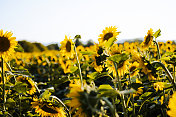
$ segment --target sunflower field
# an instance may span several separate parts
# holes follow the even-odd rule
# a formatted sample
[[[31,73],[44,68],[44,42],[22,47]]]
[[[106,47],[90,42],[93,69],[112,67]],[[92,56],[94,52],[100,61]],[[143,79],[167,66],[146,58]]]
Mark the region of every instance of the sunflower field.
[[[115,26],[111,26],[105,28],[99,36],[98,38],[98,42],[88,47],[80,46],[75,46],[75,40],[80,39],[81,35],[77,35],[73,38],[66,36],[64,40],[61,43],[60,50],[49,50],[41,52],[23,52],[23,48],[20,46],[11,32],[0,30],[0,103],[0,116],[5,117],[86,117],[159,117],[176,117],[176,52],[176,46],[173,42],[169,40],[166,42],[158,42],[157,39],[162,34],[160,29],[154,32],[153,29],[149,29],[142,42],[130,42],[118,43],[118,36],[120,33]]]

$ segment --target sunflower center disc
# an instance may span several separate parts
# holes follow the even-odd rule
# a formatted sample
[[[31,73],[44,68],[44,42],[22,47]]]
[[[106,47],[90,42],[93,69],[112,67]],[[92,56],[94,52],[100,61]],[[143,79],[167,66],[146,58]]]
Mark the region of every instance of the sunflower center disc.
[[[69,52],[71,51],[71,42],[69,41],[67,41],[66,46],[66,51]]]
[[[10,40],[9,42],[8,38],[4,37],[0,37],[0,52],[4,52],[8,51],[8,50],[10,47]]]
[[[59,113],[55,110],[53,110],[55,109],[51,107],[51,108],[45,105],[41,108],[41,109],[46,112],[49,113],[56,113],[54,114]]]
[[[148,45],[150,41],[151,37],[151,35],[148,35],[146,38],[145,44]]]
[[[106,34],[105,34],[103,39],[104,41],[107,40],[108,41],[112,36],[113,38],[113,33],[108,33]]]
[[[132,74],[136,71],[133,71],[137,68],[134,66],[133,65],[130,69],[130,73]]]

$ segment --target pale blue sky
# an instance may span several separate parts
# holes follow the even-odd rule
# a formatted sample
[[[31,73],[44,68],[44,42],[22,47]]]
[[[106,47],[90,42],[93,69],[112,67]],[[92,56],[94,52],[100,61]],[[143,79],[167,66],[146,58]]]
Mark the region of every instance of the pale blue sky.
[[[98,36],[106,26],[116,26],[121,33],[118,37],[118,40],[126,39],[141,38],[145,36],[150,28],[154,28],[154,32],[160,28],[162,32],[160,33],[162,34],[159,40],[165,39],[165,40],[169,39],[170,40],[176,39],[176,6],[175,8],[176,2],[175,0],[111,0],[0,0],[0,29],[3,29],[5,31],[12,31],[17,40],[27,40],[33,42],[37,41],[46,44],[55,42],[60,43],[65,37],[66,34],[72,38],[79,33],[82,37],[82,41],[84,42],[90,39],[97,42]]]

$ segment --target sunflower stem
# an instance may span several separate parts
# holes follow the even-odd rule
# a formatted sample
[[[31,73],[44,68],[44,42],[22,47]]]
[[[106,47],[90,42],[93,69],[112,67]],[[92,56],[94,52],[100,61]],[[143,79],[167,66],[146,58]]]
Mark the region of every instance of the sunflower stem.
[[[74,48],[75,52],[78,65],[79,72],[81,83],[81,89],[83,89],[83,80],[82,75],[81,68],[78,56],[76,49],[76,46],[74,42]]]
[[[157,56],[158,54],[157,58],[160,60],[161,60],[161,56],[158,43],[156,41],[152,41],[156,44],[157,48]]]
[[[134,98],[132,93],[131,100],[132,98],[133,110],[133,116],[135,117],[136,116],[135,111]],[[130,71],[129,69],[129,81],[130,87],[128,88],[131,88],[131,79],[130,74],[131,76]]]
[[[116,74],[116,79],[118,82],[118,87],[121,92],[122,90],[122,88],[121,81],[118,74],[117,67],[117,63],[115,62],[113,62],[115,68]],[[120,99],[121,97],[122,104],[124,115],[124,117],[127,117],[126,106],[124,98],[124,95],[122,94],[120,94]]]
[[[151,64],[155,64],[153,65],[157,64],[161,66],[164,70],[168,76],[169,77],[165,77],[168,78],[168,79],[172,84],[174,88],[175,91],[176,87],[175,81],[172,75],[169,71],[165,66],[163,63],[156,61],[155,61]]]
[[[174,81],[176,81],[175,76],[175,64],[174,67],[174,72],[173,73]]]
[[[2,56],[1,57],[1,68],[2,72],[1,70],[1,75],[3,83],[3,116],[5,117],[6,115],[5,116],[6,109],[5,105],[6,101],[5,90],[5,83],[4,70],[4,60]]]
[[[107,98],[103,97],[102,98],[106,103],[109,107],[112,114],[112,117],[119,117],[117,113],[115,113],[115,109],[112,105],[112,104]]]
[[[20,117],[21,117],[21,94],[19,94],[19,109]]]

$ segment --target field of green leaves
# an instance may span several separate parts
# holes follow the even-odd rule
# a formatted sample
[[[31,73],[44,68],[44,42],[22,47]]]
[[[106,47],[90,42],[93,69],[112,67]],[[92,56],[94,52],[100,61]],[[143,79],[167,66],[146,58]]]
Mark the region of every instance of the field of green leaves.
[[[115,26],[112,26],[104,28],[98,38],[97,36],[98,42],[88,47],[80,46],[82,45],[76,46],[74,42],[82,37],[78,34],[74,38],[66,36],[61,43],[60,50],[49,50],[41,52],[21,52],[24,51],[13,36],[12,32],[5,32],[0,30],[0,101],[0,116],[5,117],[86,117],[165,117],[169,116],[176,117],[176,75],[175,71],[176,63],[176,46],[172,41],[162,42],[157,41],[158,37],[162,36],[160,29],[156,31],[149,29],[141,43],[139,42],[130,42],[118,43],[118,36],[120,33]]]

